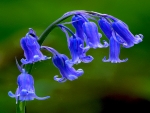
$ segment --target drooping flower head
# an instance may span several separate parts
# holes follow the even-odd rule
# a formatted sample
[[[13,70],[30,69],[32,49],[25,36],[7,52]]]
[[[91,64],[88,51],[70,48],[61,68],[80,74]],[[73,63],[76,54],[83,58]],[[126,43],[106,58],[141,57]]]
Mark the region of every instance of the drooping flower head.
[[[103,17],[102,16],[98,22],[101,29],[107,38],[110,39],[112,35],[112,31],[111,24]]]
[[[110,44],[109,49],[109,58],[107,61],[105,56],[103,59],[103,62],[107,62],[116,63],[125,62],[129,59],[120,60],[119,58],[120,52],[120,44],[123,44],[124,42],[122,38],[114,32],[115,31],[111,28],[111,24],[106,19],[102,17],[98,22],[101,29],[105,35],[109,40],[109,46]]]
[[[101,23],[100,28],[101,26],[101,30],[102,28],[104,33],[105,32],[106,37],[108,35],[106,34],[110,31],[106,31],[107,28],[106,27],[108,24],[108,22],[111,26],[111,28],[115,33],[115,34],[119,35],[120,39],[114,39],[120,43],[121,40],[121,44],[124,46],[122,47],[129,48],[133,46],[135,45],[133,44],[137,44],[141,42],[143,38],[143,35],[142,34],[136,35],[135,36],[130,32],[129,28],[125,23],[118,19],[114,17],[109,15],[105,15],[105,18],[107,18],[107,20],[103,18],[100,19],[99,23]],[[102,25],[102,20],[103,22],[105,21],[105,29]],[[109,21],[109,22],[107,21],[108,19]]]
[[[102,36],[98,31],[97,25],[93,22],[84,22],[83,27],[82,25],[83,29],[83,30],[86,36],[86,44],[91,48],[95,48],[93,49],[100,48],[104,48],[108,47],[108,43],[105,41],[104,40],[104,45],[100,43],[100,39]]]
[[[15,94],[13,94],[10,90],[8,93],[9,96],[13,98],[16,98],[16,102],[17,104],[18,100],[23,101],[28,101],[36,99],[39,100],[44,100],[50,97],[51,96],[42,97],[38,97],[35,93],[34,84],[34,80],[32,76],[33,75],[28,74],[23,68],[22,71],[20,75],[18,76],[17,81],[18,87]],[[21,70],[20,65],[19,67],[18,65],[18,62],[17,65],[18,66],[20,71],[20,68]]]
[[[50,59],[48,57],[44,56],[40,50],[40,46],[37,41],[38,39],[38,38],[35,33],[33,29],[30,28],[28,33],[27,33],[25,37],[22,38],[20,42],[21,44],[22,49],[24,50],[24,55],[26,59],[23,59],[22,57],[21,61],[23,64],[27,64],[37,62],[43,60],[45,60]]]
[[[60,78],[58,78],[58,75],[54,76],[54,80],[63,83],[61,82],[66,82],[64,81],[68,80],[72,81],[76,79],[84,73],[82,69],[75,70],[72,66],[72,63],[70,66],[69,62],[70,64],[68,57],[66,55],[58,53],[56,50],[50,47],[42,46],[42,48],[47,50],[53,54],[52,60],[54,65],[55,65],[56,68],[58,68],[62,77]]]
[[[136,35],[135,36],[130,32],[128,28],[122,21],[119,20],[115,21],[112,25],[112,26],[116,33],[122,37],[125,41],[126,43],[125,42],[124,47],[128,48],[134,46],[132,45],[137,44],[141,42],[142,42],[143,36],[142,34]]]
[[[59,26],[66,35],[68,43],[68,47],[70,51],[70,53],[72,57],[72,60],[71,58],[70,63],[75,64],[77,64],[81,62],[88,63],[92,61],[93,59],[93,57],[89,55],[87,56],[86,57],[86,52],[91,48],[87,47],[84,47],[84,43],[83,40],[73,33],[70,29],[65,26],[61,25],[59,25]],[[68,32],[70,32],[72,36],[70,38]]]
[[[83,23],[88,21],[86,18],[81,15],[77,15],[77,14],[73,16],[72,19],[72,24],[74,27],[76,31],[75,35],[82,39],[84,42],[85,36],[85,35],[82,27]]]
[[[110,39],[110,41],[109,46],[110,44],[109,53],[109,58],[107,61],[105,56],[103,59],[103,62],[107,62],[116,63],[126,62],[128,59],[127,58],[122,60],[119,59],[120,51],[120,45],[113,37],[113,35]],[[119,37],[119,36],[118,35],[118,37]]]

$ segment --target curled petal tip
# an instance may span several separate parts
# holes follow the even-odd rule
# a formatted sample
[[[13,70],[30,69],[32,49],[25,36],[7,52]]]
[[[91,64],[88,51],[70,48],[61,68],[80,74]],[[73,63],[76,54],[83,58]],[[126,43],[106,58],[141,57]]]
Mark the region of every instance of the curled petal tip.
[[[129,59],[127,58],[122,60],[118,59],[107,59],[107,61],[105,56],[102,60],[104,62],[119,63],[125,62]]]
[[[34,97],[38,100],[45,100],[49,98],[50,98],[50,96],[42,97],[35,96],[37,97]]]
[[[47,57],[44,59],[51,59],[51,57]]]
[[[82,58],[82,62],[86,63],[90,63],[94,58],[92,56],[88,55],[89,56],[86,56]]]
[[[17,96],[10,91],[8,93],[8,94],[11,98],[15,98]]]
[[[22,64],[30,64],[33,63],[26,60],[26,59],[22,58],[21,61]]]
[[[72,81],[76,79],[78,79],[78,77],[73,75],[69,75],[67,79],[71,81]]]
[[[82,69],[78,69],[76,72],[76,73],[78,77],[82,75],[84,72]]]
[[[109,60],[106,60],[106,56],[101,60],[104,62],[109,62]]]
[[[100,48],[106,48],[110,45],[104,40],[104,42],[103,40],[104,44],[99,43],[98,46]]]
[[[54,78],[55,81],[62,83],[66,81],[67,79],[63,77],[62,78],[58,78],[58,75],[55,75]]]
[[[104,39],[103,41],[104,45],[102,46],[105,48],[109,46],[108,41],[107,43]]]
[[[135,44],[137,44],[141,42],[142,42],[144,36],[141,34],[137,35],[135,35]]]

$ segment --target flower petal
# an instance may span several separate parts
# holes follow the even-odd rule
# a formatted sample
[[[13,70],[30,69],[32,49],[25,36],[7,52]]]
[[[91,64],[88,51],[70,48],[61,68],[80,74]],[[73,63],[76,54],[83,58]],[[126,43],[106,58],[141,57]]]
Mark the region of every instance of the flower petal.
[[[82,60],[82,62],[87,63],[91,62],[94,58],[91,56],[89,55],[81,58]]]
[[[66,82],[67,79],[63,77],[62,78],[58,78],[58,75],[55,75],[54,78],[54,80],[61,83]]]
[[[14,94],[10,91],[9,90],[8,95],[12,98],[16,98],[16,95]]]

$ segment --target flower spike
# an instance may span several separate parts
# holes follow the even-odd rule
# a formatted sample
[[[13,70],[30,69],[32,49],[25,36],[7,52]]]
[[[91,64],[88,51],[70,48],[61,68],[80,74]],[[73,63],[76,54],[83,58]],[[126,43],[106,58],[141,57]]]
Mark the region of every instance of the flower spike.
[[[20,42],[21,44],[22,49],[24,50],[24,57],[25,55],[26,59],[21,59],[21,61],[23,64],[27,64],[37,62],[42,60],[46,60],[51,58],[49,57],[44,56],[40,50],[40,46],[37,41],[38,38],[35,33],[33,29],[30,28],[28,33],[27,33],[25,37],[22,38]]]
[[[66,55],[58,53],[56,50],[50,47],[42,46],[42,49],[46,49],[47,50],[53,54],[52,60],[54,65],[55,65],[55,67],[59,69],[60,72],[62,77],[60,78],[58,78],[58,75],[56,75],[54,76],[54,80],[59,82],[62,83],[66,81],[67,80],[68,80],[72,81],[76,79],[84,73],[82,69],[75,70],[72,66],[72,64],[70,65],[68,61],[69,61],[68,57]]]

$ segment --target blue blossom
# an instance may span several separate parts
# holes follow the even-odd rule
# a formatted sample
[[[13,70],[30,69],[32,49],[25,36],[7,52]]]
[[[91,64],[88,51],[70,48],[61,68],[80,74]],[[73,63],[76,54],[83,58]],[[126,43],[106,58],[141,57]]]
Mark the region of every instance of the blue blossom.
[[[107,38],[110,39],[112,35],[112,31],[111,24],[103,17],[102,16],[98,22],[101,29]]]
[[[37,41],[38,39],[38,38],[35,33],[33,29],[30,28],[28,33],[27,33],[25,37],[22,38],[20,42],[21,44],[22,49],[24,50],[24,55],[26,59],[23,59],[22,57],[21,61],[23,64],[27,64],[37,62],[43,60],[45,60],[50,59],[48,57],[44,56],[40,50],[40,46]]]
[[[122,60],[119,59],[120,51],[120,45],[113,37],[113,35],[110,39],[110,41],[109,46],[110,44],[109,53],[109,58],[107,61],[105,56],[103,59],[103,62],[107,62],[116,63],[126,62],[128,59],[127,58]]]
[[[109,51],[109,58],[107,61],[105,56],[103,59],[103,62],[107,62],[116,63],[125,62],[129,59],[120,60],[119,58],[120,52],[120,44],[123,44],[124,42],[122,38],[117,34],[116,34],[111,26],[110,22],[104,18],[102,17],[98,22],[101,29],[106,36],[109,40],[109,46],[110,44]]]
[[[24,71],[26,70],[22,69],[22,73],[18,76],[17,81],[18,87],[15,94],[13,94],[10,90],[8,93],[9,96],[13,98],[16,98],[16,102],[17,104],[18,100],[23,101],[28,101],[36,99],[39,100],[44,100],[49,98],[51,96],[42,97],[38,97],[35,93],[34,84],[34,80],[32,76],[33,75],[31,75]]]
[[[72,18],[72,24],[74,27],[76,31],[75,35],[82,39],[84,42],[85,36],[82,26],[84,22],[89,21],[81,15],[74,15]]]
[[[76,79],[84,73],[82,69],[75,70],[72,66],[73,65],[70,65],[68,61],[69,61],[68,57],[66,55],[58,53],[56,50],[50,47],[42,46],[42,48],[47,50],[53,54],[52,60],[54,65],[55,65],[56,68],[58,68],[62,77],[60,78],[58,78],[58,75],[54,76],[54,80],[59,82],[61,83],[67,81],[65,80],[69,80],[72,81]]]
[[[135,36],[130,32],[129,28],[125,23],[118,19],[112,16],[108,16],[110,15],[106,16],[113,21],[112,23],[112,27],[115,32],[120,36],[121,39],[122,37],[121,41],[123,38],[124,42],[123,45],[125,48],[129,48],[133,46],[135,45],[133,44],[137,44],[141,42],[142,42],[143,36],[142,34],[136,35]]]
[[[103,17],[102,16],[98,22],[101,29],[107,38],[110,40],[110,39],[112,36],[112,34],[114,39],[116,39],[114,40],[123,45],[124,43],[125,45],[125,41],[122,39],[124,38],[122,38],[115,32],[111,26],[112,26],[112,23],[107,20],[107,19]],[[114,35],[113,36],[113,34],[114,34]]]
[[[108,47],[108,43],[105,41],[104,40],[104,45],[100,43],[100,39],[102,36],[99,32],[98,34],[98,29],[96,24],[93,22],[84,22],[83,27],[82,25],[83,29],[83,30],[86,36],[86,44],[91,48],[95,48],[93,49],[99,48],[103,48]]]
[[[71,62],[73,66],[73,64],[77,64],[81,62],[81,61],[85,63],[88,63],[92,61],[93,59],[93,57],[89,55],[87,56],[86,57],[86,52],[91,48],[87,47],[84,47],[84,41],[76,35],[74,34],[73,33],[70,29],[62,25],[59,25],[59,26],[66,35],[68,43],[68,47],[70,51],[72,58],[70,61],[70,64]],[[69,35],[67,31],[69,31],[72,35],[70,38]]]

